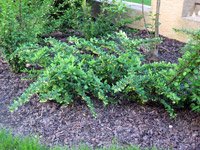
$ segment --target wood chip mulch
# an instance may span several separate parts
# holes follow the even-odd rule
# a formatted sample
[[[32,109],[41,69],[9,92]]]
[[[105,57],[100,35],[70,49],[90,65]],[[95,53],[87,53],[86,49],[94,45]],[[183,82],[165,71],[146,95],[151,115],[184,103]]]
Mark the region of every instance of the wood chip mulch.
[[[79,100],[72,105],[68,106],[61,106],[53,102],[43,103],[38,102],[37,96],[33,97],[31,101],[12,114],[8,109],[9,105],[12,103],[13,99],[20,95],[31,82],[22,80],[25,75],[23,74],[15,74],[11,72],[9,66],[0,58],[0,126],[11,128],[14,133],[19,133],[24,135],[35,134],[40,136],[42,141],[50,146],[57,144],[65,145],[66,144],[70,146],[84,143],[94,147],[111,145],[112,141],[117,141],[123,145],[127,145],[131,144],[138,145],[142,147],[150,147],[155,146],[159,148],[169,148],[183,150],[200,150],[200,114],[192,112],[188,110],[179,110],[175,119],[170,119],[169,115],[163,108],[151,105],[145,105],[143,106],[133,102],[128,102],[125,100],[120,104],[115,104],[105,107],[99,102],[95,100],[96,111],[98,115],[96,119],[93,117],[85,104]]]

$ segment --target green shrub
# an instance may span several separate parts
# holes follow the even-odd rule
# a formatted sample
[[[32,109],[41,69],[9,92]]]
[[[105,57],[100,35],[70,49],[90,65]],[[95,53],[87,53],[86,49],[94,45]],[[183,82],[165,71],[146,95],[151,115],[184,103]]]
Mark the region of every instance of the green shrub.
[[[102,1],[102,3],[100,6],[100,12],[97,16],[93,17],[91,12],[91,8],[86,2],[86,0],[84,0],[82,5],[83,13],[83,17],[82,21],[79,26],[79,27],[84,34],[86,38],[98,37],[99,36],[105,35],[114,31],[116,31],[121,27],[127,24],[132,22],[128,17],[126,13],[127,13],[127,9],[125,4],[121,1],[117,1],[113,0],[112,3],[113,4],[108,4],[107,0]]]
[[[147,64],[142,65],[139,69],[135,68],[129,70],[129,75],[117,82],[117,83],[113,88],[114,92],[122,92],[126,94],[135,93],[145,102],[150,101],[155,101],[163,104],[172,117],[175,116],[174,112],[174,108],[182,108],[190,106],[192,110],[199,112],[200,110],[200,56],[200,31],[194,32],[187,32],[185,33],[191,34],[193,39],[186,45],[184,54],[183,54],[182,58],[179,58],[179,64],[168,64],[164,62],[157,63]]]
[[[9,59],[9,55],[12,54],[15,49],[22,44],[29,42],[35,43],[38,42],[38,35],[42,34],[45,30],[44,26],[45,26],[48,21],[48,17],[47,14],[48,14],[51,7],[52,1],[52,0],[35,1],[23,0],[0,0],[0,48],[4,53],[7,59]],[[17,63],[16,59],[13,63]]]
[[[169,70],[169,71],[165,70],[159,73],[164,79],[163,86],[158,87],[157,89],[160,94],[165,97],[166,101],[165,99],[164,105],[168,105],[167,108],[171,109],[170,106],[176,108],[183,108],[189,106],[190,106],[192,110],[199,112],[200,112],[200,31],[191,32],[187,31],[186,33],[191,35],[192,39],[185,47],[183,56],[179,60],[178,64],[175,64],[174,67]]]
[[[97,16],[93,16],[92,11],[92,3],[94,2],[86,2],[86,0],[72,0],[72,1],[60,3],[60,5],[58,11],[59,12],[61,11],[60,15],[58,15],[58,19],[54,21],[59,22],[61,31],[62,30],[68,28],[73,28],[73,29],[81,31],[87,39],[93,38],[94,37],[98,37],[117,30],[121,27],[128,23],[132,22],[131,21],[126,15],[127,10],[125,5],[121,2],[113,1],[113,3],[112,4],[108,4],[107,0],[102,1],[102,3],[100,7],[100,12]],[[64,7],[65,9],[62,8]]]
[[[140,58],[136,50],[136,46],[141,42],[140,40],[132,41],[127,38],[122,34],[117,35],[107,36],[111,40],[101,39],[98,43],[98,39],[94,38],[89,41],[84,39],[72,38],[69,39],[69,43],[74,43],[72,46],[52,39],[46,41],[47,45],[43,47],[36,45],[23,46],[17,50],[13,54],[11,58],[19,57],[19,63],[24,64],[29,64],[42,66],[44,70],[27,71],[24,65],[24,70],[38,75],[36,80],[21,96],[12,106],[11,109],[14,110],[19,106],[28,101],[32,95],[38,93],[41,102],[44,102],[48,100],[54,100],[62,104],[70,104],[76,97],[80,97],[86,102],[93,114],[95,113],[91,97],[92,95],[103,101],[106,106],[109,102],[109,98],[108,95],[112,95],[111,86],[120,79],[120,77],[126,74],[129,66],[139,66],[140,62]],[[119,44],[115,41],[119,41]],[[122,47],[127,49],[122,49]],[[110,38],[113,36],[113,39]]]
[[[82,16],[81,9],[82,1],[84,0],[55,0],[53,5],[53,9],[51,11],[51,15],[49,25],[55,29],[60,29],[58,30],[64,31],[68,28],[78,29],[80,21]]]
[[[174,64],[163,62],[158,62],[147,64],[143,63],[143,57],[137,50],[138,45],[150,42],[155,42],[156,39],[138,40],[132,40],[128,38],[125,33],[121,32],[100,38],[92,38],[88,40],[81,38],[71,37],[67,40],[69,44],[59,42],[53,39],[46,40],[46,46],[34,45],[26,45],[19,48],[11,55],[11,59],[17,56],[21,65],[21,69],[31,74],[36,76],[36,81],[15,101],[11,107],[11,110],[14,110],[24,103],[28,101],[33,94],[38,94],[41,102],[45,102],[48,100],[54,100],[62,104],[64,103],[69,104],[74,101],[77,97],[81,97],[87,104],[94,115],[95,113],[92,98],[95,97],[103,101],[105,105],[113,101],[116,94],[119,94],[124,96],[131,100],[139,101],[143,103],[152,102],[156,102],[162,104],[173,118],[175,115],[174,109],[179,108],[184,108],[191,105],[192,110],[199,111],[200,104],[199,102],[200,98],[199,89],[200,84],[199,75],[200,66],[199,62],[199,31],[193,35],[194,39],[185,47],[186,50],[182,58],[180,58],[178,64]],[[44,69],[37,70],[36,66],[39,66]],[[27,64],[33,67],[27,69]]]

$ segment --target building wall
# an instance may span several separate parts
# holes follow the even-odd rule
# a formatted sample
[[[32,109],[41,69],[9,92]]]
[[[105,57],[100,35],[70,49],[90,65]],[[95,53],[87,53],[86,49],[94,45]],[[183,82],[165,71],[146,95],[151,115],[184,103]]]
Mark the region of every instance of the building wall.
[[[185,42],[187,41],[188,37],[182,34],[178,33],[175,32],[174,29],[200,29],[200,16],[184,16],[183,14],[188,8],[192,8],[191,7],[192,0],[161,0],[161,4],[160,21],[161,25],[160,26],[160,34],[165,36]],[[155,13],[156,7],[156,0],[152,0],[152,12]],[[189,3],[184,3],[187,1]],[[200,2],[200,0],[195,0],[198,1]]]
[[[200,0],[161,0],[160,17],[160,34],[164,36],[184,42],[188,40],[187,36],[183,34],[175,32],[174,29],[200,29],[200,13],[199,16],[189,15],[185,15],[189,13],[186,11],[194,11],[190,9],[195,9],[194,4],[195,3],[200,3]],[[154,24],[152,14],[155,14],[156,10],[156,1],[158,0],[152,0],[152,2],[151,6],[145,6],[144,8],[145,16],[147,23],[153,26],[154,26]],[[131,18],[135,19],[134,18],[142,15],[142,6],[139,4],[127,2],[124,2],[127,6],[129,9],[128,14]],[[139,21],[134,21],[133,23],[128,25],[130,27],[140,29],[145,29],[143,19]],[[94,10],[98,10],[96,5],[95,7],[97,8],[93,9]],[[199,9],[199,6],[195,7]]]
[[[142,5],[140,4],[133,3],[129,2],[125,2],[126,6],[127,4],[128,10],[128,16],[129,16],[134,19],[133,23],[128,25],[129,27],[134,28],[141,29],[145,29],[145,27],[144,20],[142,19],[135,21],[134,18],[143,16],[142,11]],[[152,20],[150,16],[151,8],[151,6],[144,6],[144,11],[145,19],[147,23],[148,24],[152,24]]]

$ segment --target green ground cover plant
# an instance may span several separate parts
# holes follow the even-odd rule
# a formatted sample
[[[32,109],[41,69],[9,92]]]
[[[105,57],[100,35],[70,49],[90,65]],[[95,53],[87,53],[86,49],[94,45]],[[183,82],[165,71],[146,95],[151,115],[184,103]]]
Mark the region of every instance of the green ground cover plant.
[[[94,115],[95,113],[91,98],[91,94],[104,102],[104,106],[109,103],[109,94],[112,98],[111,86],[127,73],[129,65],[136,66],[140,64],[140,59],[138,53],[135,48],[141,41],[132,41],[122,37],[125,35],[110,35],[106,37],[109,41],[103,38],[99,39],[94,38],[89,40],[73,37],[69,38],[69,43],[73,43],[73,45],[68,45],[68,44],[59,42],[53,39],[47,40],[46,42],[48,46],[43,47],[36,45],[22,47],[15,51],[11,57],[11,60],[19,57],[18,63],[25,64],[36,64],[41,66],[46,69],[35,73],[38,74],[37,81],[31,85],[21,97],[19,101],[15,101],[12,108],[14,109],[23,103],[27,102],[33,94],[40,93],[40,101],[44,102],[48,100],[55,100],[60,103],[70,104],[79,95],[87,104]],[[117,44],[116,40],[120,41],[124,45]],[[122,52],[127,50],[127,53]],[[112,37],[116,37],[113,40]]]
[[[4,130],[0,130],[0,149],[3,150],[91,150],[95,148],[92,148],[83,144],[79,146],[75,146],[70,148],[67,146],[63,147],[59,146],[51,147],[51,148],[41,144],[37,138],[29,137],[24,137],[15,135],[15,137],[11,132]],[[115,143],[108,147],[96,148],[96,150],[120,150],[124,149],[131,150],[140,150],[140,148],[136,146],[121,146]],[[152,148],[152,150],[157,150],[154,148]]]

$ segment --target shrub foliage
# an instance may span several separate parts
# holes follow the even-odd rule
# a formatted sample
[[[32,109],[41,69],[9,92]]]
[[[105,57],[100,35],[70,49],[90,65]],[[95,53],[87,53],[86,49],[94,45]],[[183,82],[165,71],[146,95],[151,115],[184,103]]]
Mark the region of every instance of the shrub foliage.
[[[24,93],[12,103],[11,110],[15,110],[20,106],[28,101],[34,94],[38,94],[41,102],[45,102],[48,100],[53,100],[61,104],[71,104],[75,99],[80,98],[85,101],[93,114],[95,115],[95,110],[92,100],[94,97],[102,101],[106,105],[116,100],[116,95],[124,96],[130,100],[135,100],[143,103],[152,102],[156,102],[162,104],[172,116],[176,116],[174,109],[179,108],[184,108],[189,106],[194,111],[200,112],[200,31],[183,31],[192,37],[190,42],[185,46],[182,58],[180,58],[178,63],[174,64],[163,62],[156,62],[148,64],[144,63],[144,58],[137,50],[140,44],[147,45],[151,45],[152,42],[156,42],[156,39],[137,40],[129,39],[124,32],[120,32],[113,33],[129,21],[125,16],[126,8],[122,2],[113,1],[113,4],[108,4],[106,0],[102,2],[100,13],[96,16],[91,15],[91,3],[85,0],[44,0],[40,1],[32,0],[0,0],[0,47],[10,64],[13,70],[26,72],[35,80]],[[44,40],[39,36],[53,30],[61,30],[65,28],[73,28],[82,32],[85,38],[69,37],[66,44],[50,38]]]
[[[32,43],[38,42],[38,35],[44,33],[46,23],[48,22],[48,14],[50,10],[52,2],[52,0],[44,0],[40,1],[32,0],[33,1],[25,0],[0,0],[0,46],[4,51],[4,55],[8,56],[21,44],[29,42],[34,42]]]
[[[22,104],[28,101],[33,94],[38,94],[42,102],[49,100],[55,100],[59,103],[71,103],[77,96],[81,98],[86,102],[93,114],[95,114],[94,107],[92,101],[92,97],[95,97],[103,101],[105,105],[112,101],[116,93],[127,97],[131,100],[136,100],[144,103],[153,101],[162,104],[167,110],[171,116],[175,116],[174,109],[177,108],[182,108],[189,105],[191,106],[192,110],[199,111],[199,76],[199,49],[198,40],[193,40],[185,47],[186,51],[181,59],[180,57],[178,64],[172,64],[164,62],[158,62],[147,64],[142,63],[143,57],[137,50],[137,47],[142,43],[150,41],[148,40],[132,40],[127,37],[125,33],[121,32],[112,35],[108,35],[99,39],[95,38],[88,40],[81,38],[71,37],[68,39],[68,43],[62,43],[53,39],[46,39],[46,46],[34,45],[25,45],[19,48],[12,56],[12,58],[19,57],[22,64],[32,64],[32,66],[38,65],[45,69],[39,70],[32,68],[32,70],[27,70],[25,66],[23,71],[28,71],[37,76],[36,80],[25,92],[19,99],[15,101],[11,108],[13,111]]]
[[[128,23],[132,22],[128,17],[126,14],[127,10],[126,6],[122,2],[113,0],[111,5],[109,4],[107,0],[103,0],[101,5],[99,6],[100,10],[96,16],[95,17],[92,13],[92,5],[95,1],[77,0],[72,0],[68,1],[58,1],[56,4],[56,11],[55,11],[58,17],[54,20],[58,26],[61,30],[66,29],[66,27],[78,30],[82,32],[85,37],[85,38],[89,39],[94,37],[98,37],[114,31],[116,31],[121,27]]]

